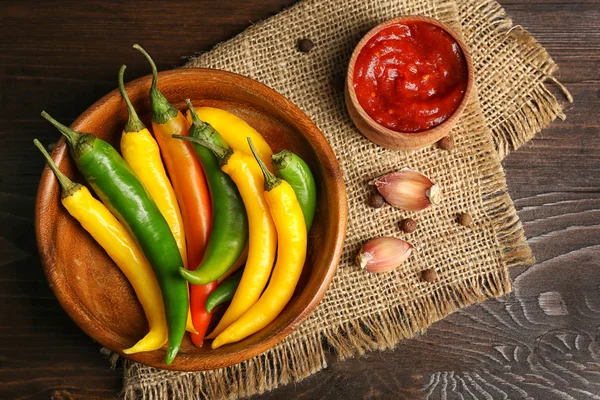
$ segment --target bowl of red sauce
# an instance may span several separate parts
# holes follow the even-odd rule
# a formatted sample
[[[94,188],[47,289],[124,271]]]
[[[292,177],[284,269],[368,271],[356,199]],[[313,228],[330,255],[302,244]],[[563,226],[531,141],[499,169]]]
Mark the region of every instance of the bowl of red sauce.
[[[420,16],[406,16],[387,21],[375,27],[364,36],[354,50],[348,68],[345,89],[346,105],[352,120],[362,134],[377,144],[391,149],[411,150],[421,148],[436,142],[448,134],[460,117],[466,106],[472,90],[474,79],[472,61],[468,49],[460,37],[450,28],[436,19]]]

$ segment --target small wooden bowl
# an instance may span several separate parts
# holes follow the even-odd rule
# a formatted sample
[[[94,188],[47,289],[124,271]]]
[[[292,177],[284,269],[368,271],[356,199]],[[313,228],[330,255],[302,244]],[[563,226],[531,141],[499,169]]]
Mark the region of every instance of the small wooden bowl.
[[[473,88],[474,77],[472,61],[468,47],[457,33],[443,23],[435,19],[417,15],[412,16],[404,16],[381,23],[371,30],[360,40],[351,57],[347,73],[345,87],[345,103],[351,118],[358,129],[362,134],[375,143],[386,148],[401,150],[413,150],[421,148],[436,142],[446,136],[459,119],[467,104]],[[467,86],[462,100],[455,112],[443,123],[433,128],[417,133],[406,133],[394,131],[379,124],[369,116],[359,103],[353,85],[354,69],[356,60],[362,49],[372,37],[376,35],[382,30],[392,25],[410,21],[423,21],[439,27],[448,33],[459,45],[466,61],[467,69]]]
[[[309,234],[308,253],[303,274],[292,299],[273,323],[242,341],[213,350],[208,345],[197,349],[186,335],[178,356],[170,366],[164,365],[165,349],[125,356],[120,350],[129,347],[146,334],[148,329],[144,314],[127,280],[103,250],[61,205],[59,185],[47,166],[44,170],[38,191],[36,211],[36,231],[39,251],[49,283],[61,305],[82,330],[99,343],[122,356],[154,367],[185,371],[214,369],[239,363],[263,352],[278,343],[303,321],[321,300],[337,268],[345,236],[347,208],[343,178],[335,156],[323,135],[310,119],[296,106],[275,91],[251,79],[223,71],[204,69],[180,69],[159,74],[159,88],[170,101],[181,109],[186,108],[185,99],[190,98],[196,106],[215,106],[236,114],[262,133],[274,150],[289,149],[298,154],[309,164],[317,182],[318,202],[315,223]],[[126,107],[116,89],[94,104],[73,123],[72,128],[80,132],[91,132],[118,148],[121,132],[127,118]],[[148,93],[152,77],[146,76],[126,85],[131,100],[146,124],[150,127]],[[69,154],[65,141],[60,139],[52,154],[60,169],[73,179],[83,183]]]

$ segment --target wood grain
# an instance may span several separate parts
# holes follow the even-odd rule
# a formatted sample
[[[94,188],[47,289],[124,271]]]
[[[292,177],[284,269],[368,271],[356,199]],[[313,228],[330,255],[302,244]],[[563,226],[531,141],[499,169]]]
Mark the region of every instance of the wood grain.
[[[309,399],[519,399],[592,399],[600,393],[600,367],[597,329],[600,325],[600,260],[600,113],[600,5],[599,1],[501,0],[514,22],[525,27],[543,44],[559,65],[558,77],[574,95],[575,103],[566,107],[567,121],[558,121],[517,152],[512,153],[505,163],[509,188],[521,215],[538,264],[528,270],[511,270],[515,282],[513,295],[462,310],[431,327],[426,336],[405,342],[393,352],[372,352],[360,358],[338,362],[330,356],[328,369],[297,383],[257,398],[282,399],[297,397]],[[113,398],[120,390],[122,370],[110,370],[108,361],[99,353],[99,346],[74,325],[57,303],[46,282],[38,260],[33,225],[34,198],[43,163],[30,142],[36,136],[46,144],[57,140],[57,134],[38,115],[44,107],[57,118],[71,121],[97,99],[116,87],[116,73],[121,63],[128,63],[128,76],[142,76],[148,72],[145,60],[129,47],[137,41],[153,53],[161,70],[182,64],[182,56],[204,51],[292,3],[284,0],[171,1],[167,13],[159,2],[94,2],[59,1],[48,7],[34,1],[3,2],[0,14],[0,160],[0,271],[0,344],[0,399]]]

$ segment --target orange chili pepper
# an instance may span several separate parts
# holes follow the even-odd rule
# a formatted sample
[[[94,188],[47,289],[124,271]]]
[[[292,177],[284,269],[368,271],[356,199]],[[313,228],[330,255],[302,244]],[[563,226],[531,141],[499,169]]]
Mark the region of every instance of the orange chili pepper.
[[[178,200],[181,208],[187,247],[189,269],[195,269],[201,262],[209,235],[211,226],[211,203],[206,181],[200,164],[188,143],[171,138],[173,134],[188,136],[187,122],[179,110],[175,117],[162,124],[152,123],[153,130],[160,147],[164,162],[166,166]],[[184,147],[175,142],[185,143]]]
[[[151,65],[153,77],[150,92],[150,102],[152,113],[152,125],[153,131],[160,148],[162,156],[180,206],[182,215],[187,248],[188,269],[193,270],[201,263],[210,232],[212,219],[210,197],[205,177],[200,163],[192,149],[190,144],[181,140],[173,139],[172,135],[188,136],[188,124],[182,113],[170,103],[156,87],[157,83],[157,67],[149,55],[140,45],[134,45],[147,59]],[[190,307],[193,324],[201,338],[196,337],[196,341],[201,342],[208,326],[211,315],[205,310],[205,301],[208,296],[217,286],[217,282],[213,282],[201,287],[190,285]],[[192,338],[197,335],[192,334]]]

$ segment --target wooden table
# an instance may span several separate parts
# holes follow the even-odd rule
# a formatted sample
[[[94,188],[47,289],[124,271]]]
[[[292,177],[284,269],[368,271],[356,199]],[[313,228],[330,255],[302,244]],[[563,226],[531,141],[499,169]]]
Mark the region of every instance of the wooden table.
[[[296,396],[312,399],[425,398],[471,399],[490,398],[580,399],[597,398],[600,391],[600,104],[600,2],[587,0],[567,5],[555,0],[504,0],[503,4],[515,22],[527,28],[548,50],[561,68],[557,76],[574,95],[575,103],[566,107],[567,121],[555,123],[505,162],[510,190],[538,261],[531,269],[513,269],[514,293],[461,311],[432,326],[427,335],[404,343],[393,352],[374,352],[357,359],[337,363],[333,355],[326,370],[297,384],[288,385],[263,397],[287,399]],[[96,344],[79,330],[60,307],[47,284],[38,259],[33,222],[36,189],[44,162],[31,143],[34,136],[47,144],[59,138],[57,132],[38,115],[43,108],[62,121],[72,121],[94,101],[116,87],[116,73],[120,65],[127,62],[129,79],[149,73],[146,61],[130,48],[133,43],[140,43],[152,53],[161,70],[180,66],[194,52],[204,51],[244,30],[250,24],[272,15],[294,2],[287,0],[176,1],[160,3],[147,1],[57,1],[53,6],[25,0],[1,3],[0,12],[0,274],[0,398],[112,398],[120,391],[122,369],[111,370]]]

